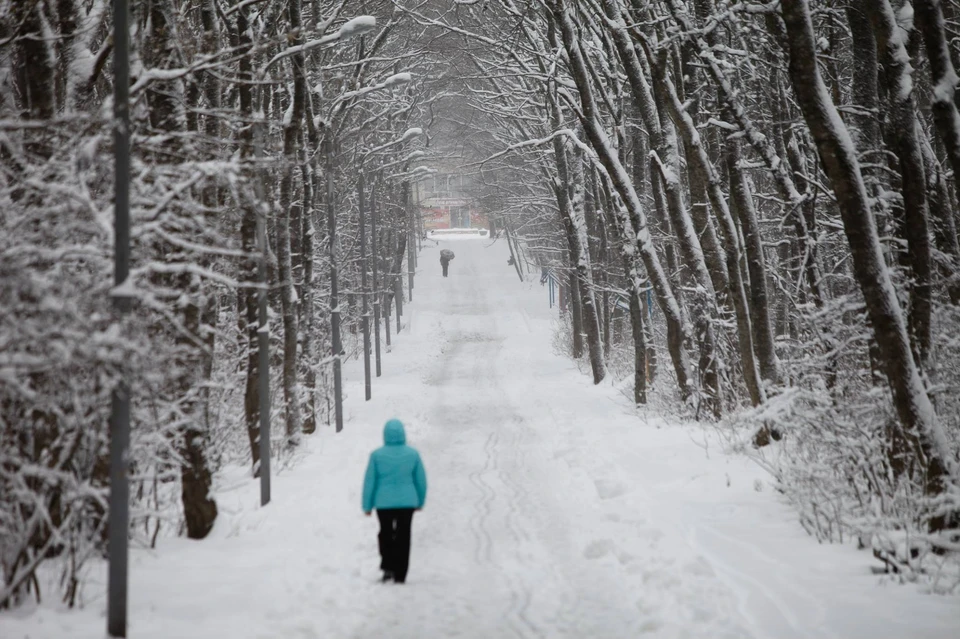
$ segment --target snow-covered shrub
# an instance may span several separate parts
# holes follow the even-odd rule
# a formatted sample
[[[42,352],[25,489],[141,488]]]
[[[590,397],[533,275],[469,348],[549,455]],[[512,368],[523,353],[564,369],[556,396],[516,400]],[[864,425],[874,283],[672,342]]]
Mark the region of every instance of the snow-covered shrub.
[[[824,360],[814,355],[784,362],[795,382],[758,409],[747,411],[731,419],[742,439],[741,450],[756,459],[776,477],[780,489],[797,510],[802,526],[820,541],[843,543],[852,541],[870,550],[880,563],[877,567],[903,579],[924,579],[940,591],[960,588],[960,537],[956,529],[931,532],[931,520],[960,511],[960,490],[955,484],[943,495],[929,496],[924,492],[924,469],[899,453],[906,444],[893,438],[895,417],[888,388],[876,385],[867,352],[869,344],[861,316],[848,316],[848,322],[831,323],[833,335],[847,345],[827,368],[837,375],[824,375]],[[940,308],[936,325],[944,338],[937,351],[939,417],[955,453],[960,447],[960,413],[954,408],[960,389],[956,371],[960,370],[960,350],[945,335],[957,332],[956,310]],[[761,428],[775,430],[781,438],[765,447],[756,447],[753,435]]]

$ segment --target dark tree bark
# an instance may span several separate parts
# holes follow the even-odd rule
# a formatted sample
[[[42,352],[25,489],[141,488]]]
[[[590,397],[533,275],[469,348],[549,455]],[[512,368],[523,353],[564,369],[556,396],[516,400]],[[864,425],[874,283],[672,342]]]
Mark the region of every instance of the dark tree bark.
[[[56,46],[57,50],[56,91],[56,102],[61,109],[69,107],[74,96],[69,95],[72,84],[77,81],[76,74],[71,68],[74,58],[73,45],[76,39],[77,19],[77,9],[75,0],[56,0],[57,14],[59,26],[59,31]]]
[[[634,400],[636,404],[647,404],[647,348],[643,312],[640,296],[636,289],[630,289],[630,309],[631,329],[634,340]]]
[[[258,313],[259,291],[251,284],[257,281],[259,260],[257,256],[256,219],[258,212],[252,195],[241,202],[242,212],[240,229],[241,247],[245,255],[239,267],[240,280],[247,283],[246,288],[238,293],[238,299],[242,312],[238,314],[241,334],[245,336],[246,366],[244,401],[244,419],[251,449],[252,466],[255,477],[259,477],[260,447],[260,416],[258,338],[259,322]],[[240,129],[239,144],[241,158],[247,162],[253,161],[254,152],[254,103],[252,59],[249,54],[252,48],[251,34],[247,14],[247,7],[241,4],[236,11],[236,34],[239,58],[237,88],[240,115],[247,124]],[[252,172],[248,172],[248,178],[259,179]]]
[[[851,98],[855,107],[848,116],[855,145],[864,153],[873,152],[880,147],[881,139],[879,115],[880,111],[878,94],[878,55],[876,42],[870,21],[868,4],[874,0],[850,0],[846,10],[846,15],[851,34],[851,46],[853,58],[857,63],[852,70]]]
[[[580,298],[581,292],[577,274],[575,268],[572,255],[568,254],[570,261],[571,270],[569,276],[569,286],[571,293],[572,344],[572,355],[574,359],[582,358],[584,349],[583,330],[582,302]]]
[[[307,156],[310,149],[320,149],[320,134],[313,125],[312,109],[308,95],[305,101],[307,129],[307,143],[299,152],[303,190],[303,209],[305,213],[303,220],[302,259],[302,314],[303,336],[302,354],[306,364],[305,382],[306,390],[306,413],[303,424],[303,432],[309,434],[314,433],[317,427],[316,412],[316,401],[315,330],[314,297],[314,239],[315,233],[314,220],[321,208],[316,205],[319,188],[319,168],[316,163],[308,163]]]
[[[926,192],[927,186],[915,110],[912,72],[902,30],[898,25],[893,9],[888,0],[873,0],[867,8],[876,39],[879,58],[885,70],[890,127],[889,132],[895,146],[892,150],[898,159],[901,178],[904,219],[902,230],[908,246],[907,256],[912,278],[908,326],[919,366],[924,369],[929,355],[932,305],[932,263],[929,239],[929,217]]]
[[[668,154],[666,166],[659,161],[659,155],[654,155],[656,169],[674,229],[682,239],[680,245],[684,261],[698,288],[686,297],[693,321],[696,341],[700,351],[699,366],[707,406],[716,417],[720,415],[720,371],[722,365],[717,347],[713,318],[718,312],[718,299],[725,296],[729,281],[724,255],[706,207],[706,188],[700,175],[687,171],[693,201],[699,197],[704,202],[704,206],[691,205],[689,213],[685,210],[682,197],[681,164],[677,147],[677,131],[670,115],[671,109],[664,79],[666,74],[665,59],[657,63],[649,49],[647,59],[654,80],[653,97],[663,144],[661,149]],[[685,152],[690,153],[686,139],[682,136]]]
[[[917,23],[922,34],[928,58],[934,87],[932,107],[935,123],[942,140],[954,173],[954,182],[958,200],[960,200],[960,112],[957,105],[957,71],[951,57],[947,42],[941,0],[914,0]]]
[[[306,96],[306,85],[304,77],[304,54],[300,52],[291,56],[294,91],[291,117],[285,124],[283,132],[283,160],[279,190],[279,212],[276,222],[276,239],[279,283],[283,326],[284,359],[283,364],[283,387],[285,411],[285,432],[290,444],[294,443],[303,426],[301,422],[298,387],[298,310],[294,295],[296,283],[293,278],[291,225],[293,220],[294,196],[294,177],[297,167],[297,143],[300,137]],[[291,48],[302,44],[300,0],[288,0],[287,9]]]
[[[563,139],[555,137],[553,143],[557,174],[557,180],[553,187],[566,237],[571,268],[571,291],[573,298],[573,356],[578,359],[583,353],[583,336],[586,338],[594,383],[598,384],[604,379],[606,372],[601,341],[600,325],[593,287],[592,267],[587,243],[586,220],[581,211],[576,210],[571,200],[568,186],[573,182]],[[549,97],[552,124],[555,130],[561,126],[559,106],[551,90]]]
[[[26,118],[34,120],[47,120],[53,117],[55,110],[55,71],[48,54],[41,17],[42,4],[38,2],[13,2],[13,13],[11,23],[18,26],[17,33],[20,62],[15,71],[21,110]]]
[[[952,203],[945,173],[933,150],[929,141],[922,136],[920,141],[925,165],[930,221],[936,245],[941,254],[941,259],[938,264],[939,270],[944,280],[948,296],[952,305],[960,305],[960,238],[958,238]]]
[[[208,358],[212,357],[204,336],[202,282],[195,276],[185,274],[177,277],[174,286],[181,289],[186,300],[183,312],[183,331],[177,334],[179,376],[176,383],[184,423],[180,429],[181,479],[181,496],[187,535],[191,539],[203,539],[212,528],[218,511],[211,494],[212,474],[206,454],[207,432],[204,422],[203,392],[200,388],[210,367]],[[183,151],[176,134],[182,131],[175,81],[159,81],[151,84],[146,91],[151,128],[161,137],[156,152],[157,161],[178,161]],[[169,0],[158,0],[149,7],[149,29],[145,36],[144,59],[147,65],[156,68],[176,68],[181,61],[175,45],[176,30],[172,20],[174,13]]]
[[[651,180],[648,176],[647,144],[643,135],[638,129],[634,128],[632,137],[633,147],[632,176],[634,185],[643,184],[650,184]],[[645,347],[645,352],[643,366],[644,370],[645,386],[649,386],[654,381],[657,364],[657,356],[649,324],[641,313],[639,321],[635,326],[642,329],[643,343],[638,343],[635,339],[634,348]],[[658,219],[663,219],[664,212],[661,205],[655,203],[650,221],[651,226],[656,232]],[[643,313],[648,313],[647,296],[638,294],[640,306]],[[667,269],[671,268],[672,245],[668,252],[661,251],[667,254]],[[652,196],[648,201],[653,201]],[[662,240],[662,234],[658,239]]]
[[[736,140],[727,140],[725,160],[730,182],[730,207],[736,215],[743,236],[750,297],[749,307],[754,346],[761,377],[769,384],[777,386],[783,382],[771,323],[767,290],[767,271],[758,216],[746,177],[740,166],[740,143]]]

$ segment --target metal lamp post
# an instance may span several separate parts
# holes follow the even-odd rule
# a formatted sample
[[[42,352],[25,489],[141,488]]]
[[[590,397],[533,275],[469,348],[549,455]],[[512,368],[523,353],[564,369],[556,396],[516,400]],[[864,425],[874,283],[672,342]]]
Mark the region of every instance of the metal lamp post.
[[[333,168],[333,142],[328,138],[322,143],[325,161],[327,217],[330,248],[331,280],[330,298],[331,310],[331,328],[335,405],[335,432],[340,432],[343,427],[341,342],[340,327],[339,288],[336,248],[336,217],[333,204],[332,176]],[[367,281],[365,199],[365,175],[362,165],[369,155],[422,134],[422,129],[410,129],[399,139],[380,146],[365,153],[360,161],[361,168],[359,178],[358,193],[360,237],[361,269],[362,324],[364,361],[365,400],[370,400],[372,396],[370,361],[370,335]],[[375,90],[394,87],[410,82],[411,74],[401,73],[392,76],[382,83],[353,94],[363,94]],[[374,304],[377,329],[379,332],[379,304],[376,300]],[[377,375],[380,376],[379,333],[377,339]],[[376,266],[374,266],[374,283],[376,283]],[[374,252],[376,246],[374,237]]]
[[[257,209],[256,216],[256,241],[260,256],[258,267],[258,279],[260,286],[258,294],[258,384],[259,410],[259,447],[260,459],[259,463],[261,506],[268,504],[271,498],[271,493],[270,382],[269,359],[270,331],[268,317],[268,266],[269,256],[265,217],[267,212]],[[254,129],[254,154],[258,165],[262,158],[265,122],[258,122]],[[253,185],[259,202],[266,202],[262,181],[262,175],[259,171]]]
[[[378,229],[377,228],[376,190],[374,189],[371,199],[371,247],[373,304],[374,318],[375,352],[376,376],[380,377],[382,372],[381,367],[380,319],[380,309],[381,303],[378,282],[378,268],[379,256],[377,242]]]
[[[338,274],[336,247],[336,234],[337,226],[332,194],[332,142],[327,138],[323,143],[324,147],[326,180],[326,196],[328,231],[328,235],[330,255],[330,279],[331,330],[335,402],[335,429],[338,434],[343,428],[341,357],[342,347],[341,343]]]
[[[112,637],[126,637],[127,621],[129,495],[128,473],[130,430],[130,389],[127,382],[121,380],[112,392],[110,428],[110,480],[108,542],[109,565],[108,576],[108,635]],[[115,309],[121,318],[130,310],[129,255],[130,226],[129,209],[130,147],[129,89],[129,0],[113,0],[114,34],[114,77],[115,211],[115,263],[113,301]]]
[[[130,390],[128,382],[121,380],[111,394],[109,493],[107,631],[108,637],[126,637],[128,602],[129,454],[130,432]],[[114,308],[120,319],[130,311],[132,304],[132,285],[129,281],[130,245],[130,196],[129,33],[129,0],[113,0],[114,86],[115,219],[114,223],[115,247],[114,288],[111,292]],[[259,268],[259,278],[263,287],[259,297],[259,321],[258,338],[260,399],[261,505],[270,500],[269,383],[269,330],[267,321],[266,274],[267,242],[262,215],[257,215],[258,241],[264,257]],[[377,27],[373,16],[361,16],[345,23],[339,31],[305,46],[305,50],[363,34]],[[283,53],[268,62],[261,71],[262,78],[267,68],[288,53]]]
[[[364,365],[365,400],[369,401],[372,396],[370,350],[370,327],[367,272],[366,239],[365,198],[365,187],[364,174],[361,170],[358,181],[358,197],[360,240],[361,286],[362,308],[362,322]]]

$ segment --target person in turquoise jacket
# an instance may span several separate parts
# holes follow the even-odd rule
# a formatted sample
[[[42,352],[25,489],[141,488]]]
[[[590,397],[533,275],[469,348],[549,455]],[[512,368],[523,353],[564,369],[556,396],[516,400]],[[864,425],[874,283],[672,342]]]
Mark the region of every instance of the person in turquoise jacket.
[[[404,583],[408,572],[412,517],[415,510],[419,510],[424,506],[427,490],[426,474],[419,454],[414,448],[407,446],[403,422],[397,419],[391,419],[383,426],[384,445],[371,453],[365,475],[362,502],[363,511],[368,516],[376,508],[380,526],[378,541],[384,582],[392,580],[397,583]]]

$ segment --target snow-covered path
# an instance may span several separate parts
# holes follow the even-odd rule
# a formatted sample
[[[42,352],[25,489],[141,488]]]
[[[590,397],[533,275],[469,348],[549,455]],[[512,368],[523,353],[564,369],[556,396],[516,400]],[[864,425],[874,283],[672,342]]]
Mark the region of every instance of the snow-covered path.
[[[256,483],[239,475],[223,478],[217,494],[222,513],[210,540],[166,540],[154,554],[139,550],[132,556],[130,636],[141,638],[499,638],[755,637],[759,639],[814,637],[952,637],[960,634],[958,599],[922,595],[909,588],[884,585],[869,572],[869,557],[848,547],[820,546],[800,529],[792,512],[778,501],[762,472],[743,459],[724,455],[698,426],[668,425],[658,418],[638,416],[610,385],[595,387],[552,347],[551,312],[539,285],[518,282],[502,243],[466,239],[441,243],[457,252],[447,279],[441,278],[436,246],[423,251],[414,294],[391,352],[384,354],[384,376],[374,381],[374,400],[363,403],[362,365],[352,361],[346,368],[346,427],[338,436],[328,429],[306,439],[298,464],[275,478],[273,503],[258,509]],[[383,421],[395,415],[407,424],[408,441],[421,451],[431,485],[426,507],[414,517],[411,567],[406,586],[379,584],[375,521],[360,512],[360,487],[367,456],[380,442]],[[47,607],[0,615],[1,637],[103,637],[103,587],[94,584],[85,591],[86,610],[66,614]]]

